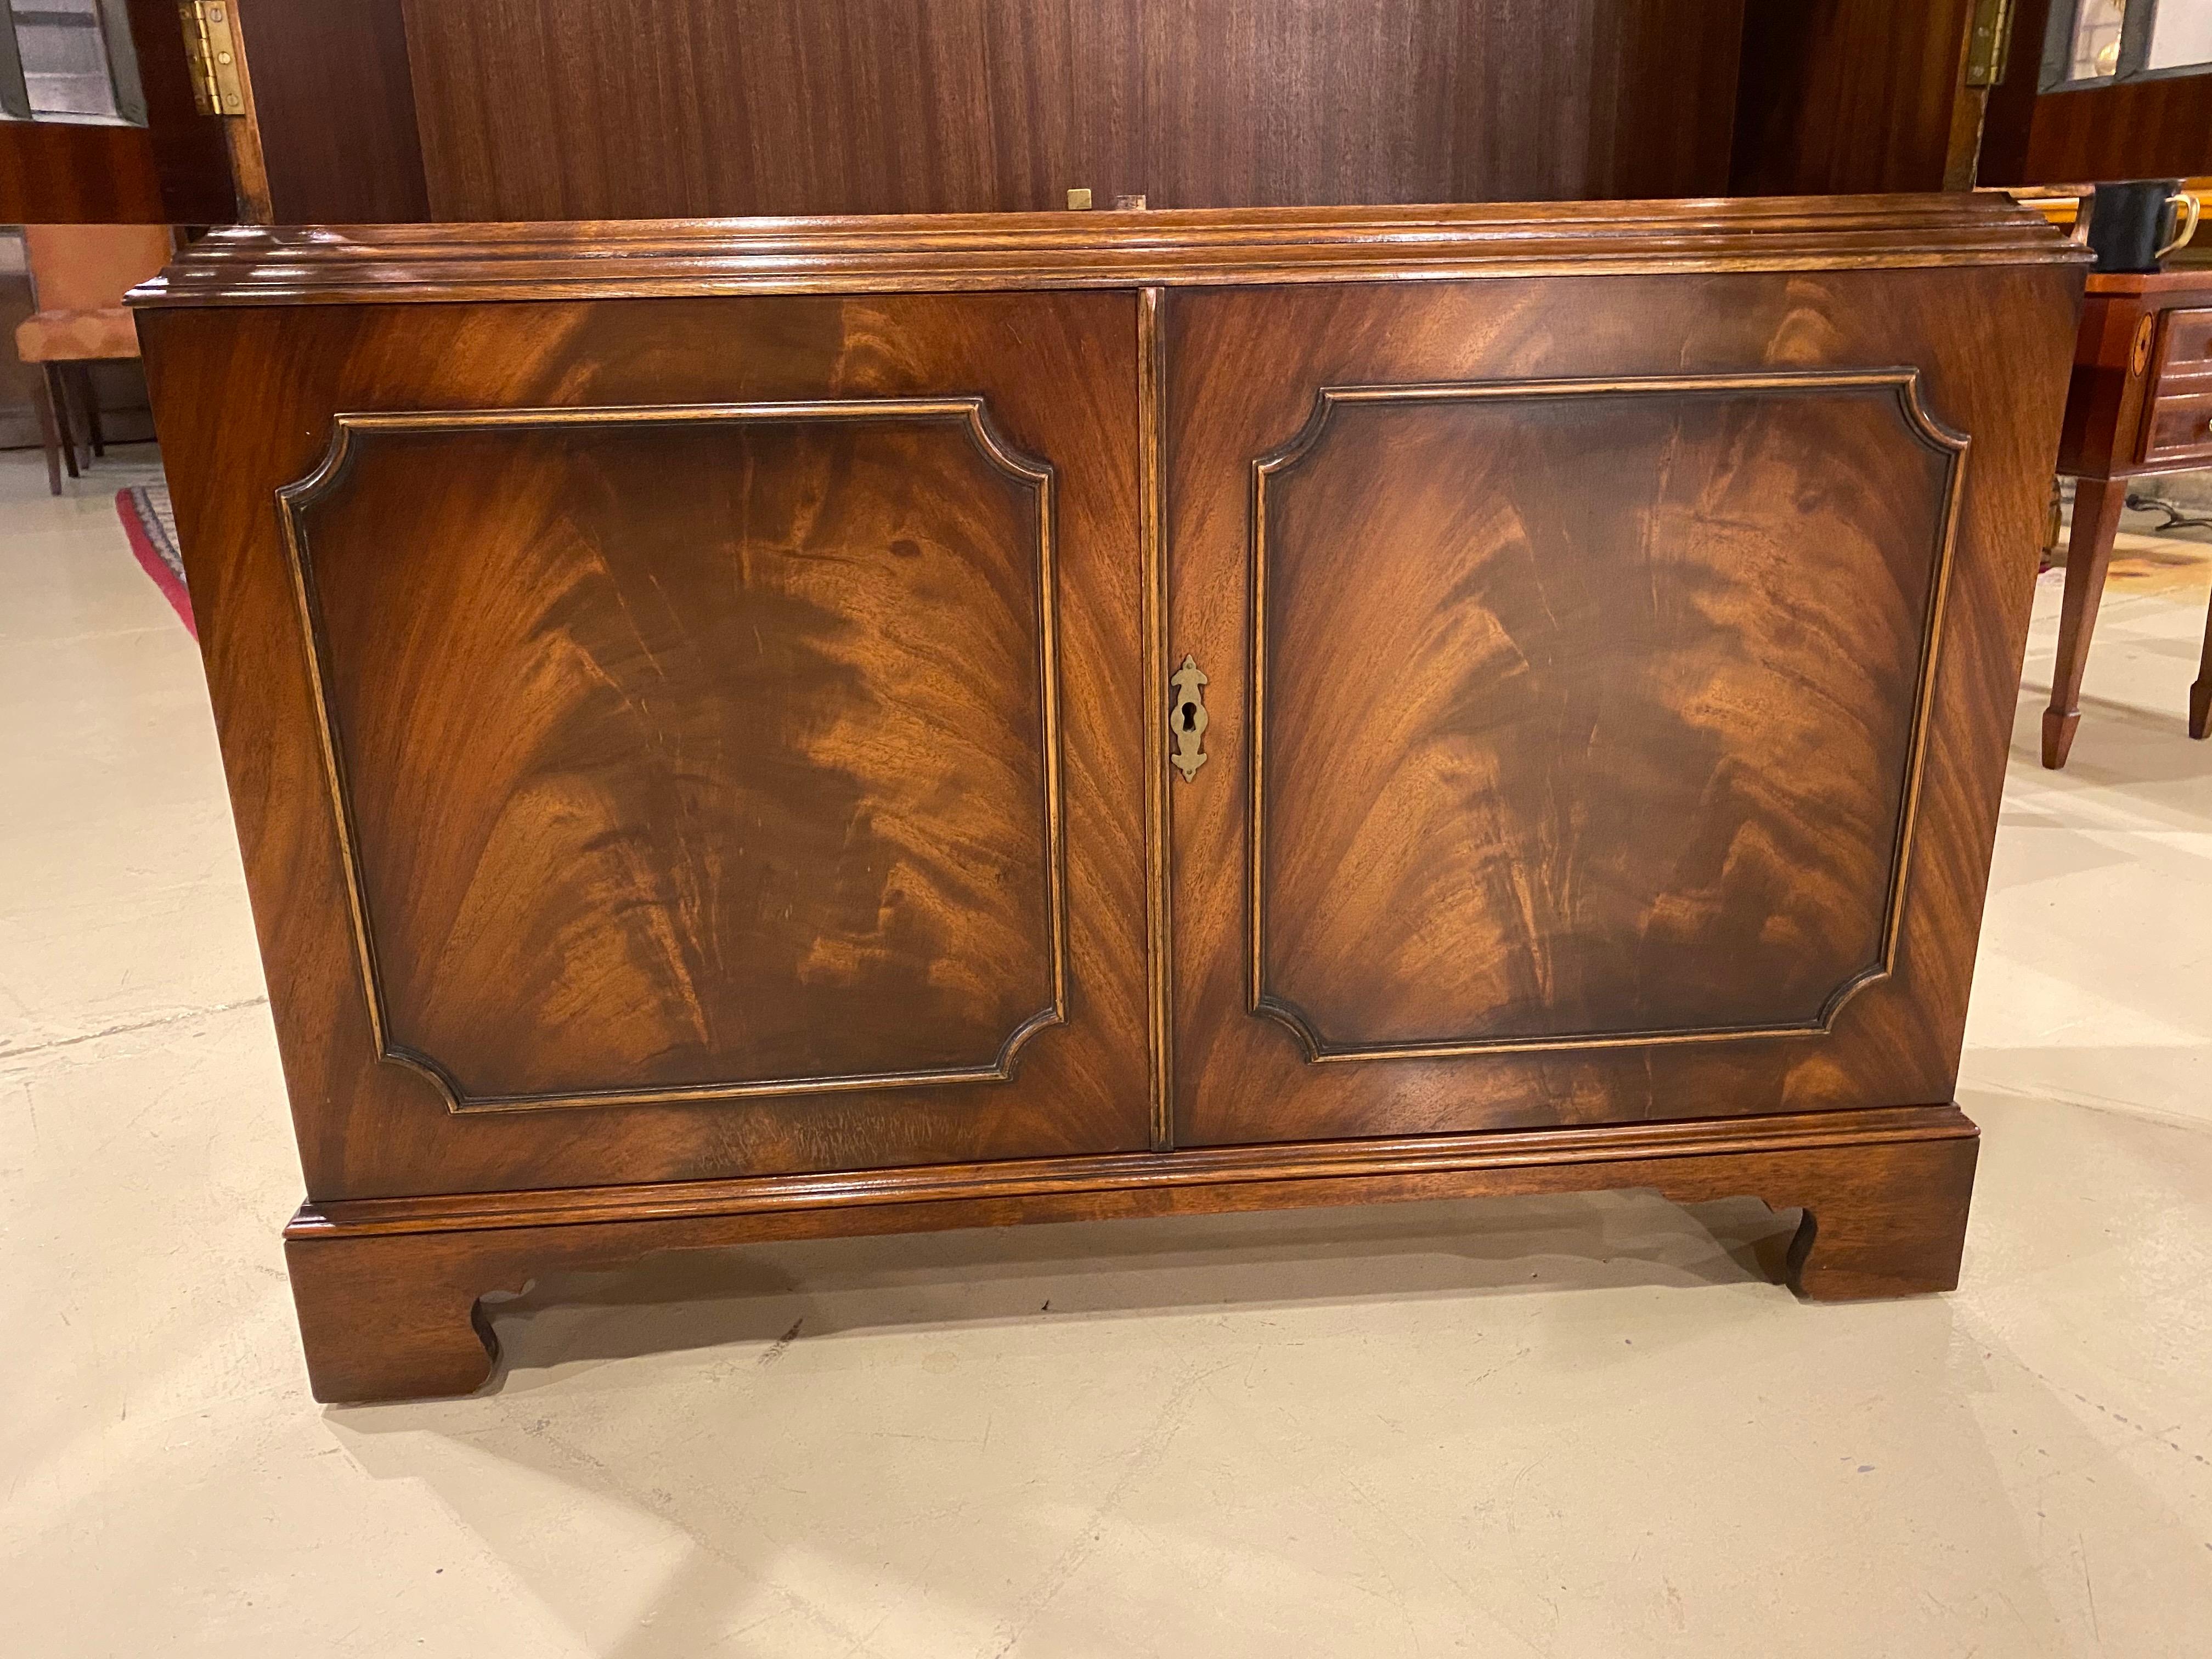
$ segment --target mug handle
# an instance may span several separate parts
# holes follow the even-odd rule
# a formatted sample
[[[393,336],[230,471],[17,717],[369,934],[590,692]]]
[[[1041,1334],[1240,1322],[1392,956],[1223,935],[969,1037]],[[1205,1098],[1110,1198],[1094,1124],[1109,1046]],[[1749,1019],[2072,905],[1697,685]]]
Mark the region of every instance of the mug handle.
[[[2154,260],[2159,259],[2191,239],[2197,227],[2202,209],[2200,198],[2194,192],[2182,191],[2169,197],[2164,205],[2169,209],[2181,204],[2185,206],[2185,214],[2175,216],[2180,227],[2177,234],[2158,248],[2153,255]]]

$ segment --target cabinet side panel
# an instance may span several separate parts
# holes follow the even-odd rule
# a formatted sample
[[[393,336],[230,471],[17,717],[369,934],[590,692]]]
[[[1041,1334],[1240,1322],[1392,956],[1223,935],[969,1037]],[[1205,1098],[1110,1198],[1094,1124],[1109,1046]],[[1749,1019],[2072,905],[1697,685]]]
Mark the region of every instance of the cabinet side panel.
[[[406,50],[430,213],[443,220],[583,219],[719,215],[1036,211],[1062,207],[1068,188],[1088,188],[1102,207],[1118,194],[1147,194],[1153,208],[1695,197],[1726,188],[1742,0],[1334,0],[1295,4],[1224,0],[405,0]]]

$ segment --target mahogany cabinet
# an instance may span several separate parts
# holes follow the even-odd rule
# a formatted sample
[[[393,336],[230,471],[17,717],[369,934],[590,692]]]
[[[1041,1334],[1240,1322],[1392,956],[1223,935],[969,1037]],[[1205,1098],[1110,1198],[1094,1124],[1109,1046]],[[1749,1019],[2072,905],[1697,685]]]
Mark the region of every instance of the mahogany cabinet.
[[[489,1373],[477,1298],[549,1267],[761,1238],[1620,1186],[1804,1208],[1791,1273],[1813,1297],[1891,1295],[1955,1283],[1977,1134],[1952,1098],[2084,254],[2006,200],[1909,197],[1562,206],[222,231],[138,295],[143,336],[307,1180],[286,1245],[316,1395],[340,1401],[471,1390]]]

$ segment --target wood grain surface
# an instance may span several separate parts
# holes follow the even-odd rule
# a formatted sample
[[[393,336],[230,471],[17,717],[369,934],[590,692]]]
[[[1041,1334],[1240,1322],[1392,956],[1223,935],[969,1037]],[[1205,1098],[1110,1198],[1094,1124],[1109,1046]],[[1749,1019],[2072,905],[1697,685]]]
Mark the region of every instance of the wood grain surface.
[[[1625,1185],[1806,1206],[1791,1268],[1812,1296],[1893,1295],[1955,1283],[1975,1147],[1953,1095],[2084,253],[2006,204],[1910,199],[1387,210],[233,233],[143,295],[140,323],[308,1189],[287,1248],[317,1393],[349,1400],[473,1389],[490,1366],[477,1299],[544,1267],[774,1237]],[[1188,653],[1207,682],[1204,766],[1170,775],[1170,675]]]
[[[1905,8],[1887,0],[1750,0],[1745,9],[1729,191],[1741,194],[1966,189],[1972,185],[1972,140],[1983,94],[1961,84],[1973,0],[1933,0]],[[1968,106],[1966,142],[1960,145],[1954,125],[1962,101]],[[1963,169],[1947,177],[1961,147]]]
[[[134,299],[141,306],[447,303],[465,300],[653,297],[726,294],[1038,289],[1515,278],[1527,276],[2085,264],[2088,256],[2033,212],[1995,192],[1623,203],[1198,210],[474,225],[365,225],[226,228],[204,239]]]
[[[221,224],[242,216],[232,174],[225,120],[201,114],[195,103],[191,70],[173,0],[126,0],[129,29],[145,108],[145,135],[150,142],[161,198],[159,222],[177,225]],[[0,216],[21,217],[0,208]]]
[[[2071,0],[2014,0],[2010,47],[2002,77],[1989,94],[1979,180],[1983,185],[2066,185],[2100,179],[2198,176],[2212,171],[2212,78],[2202,74],[2159,76],[2075,90],[2043,92],[2040,70],[2053,6],[2072,12]]]
[[[409,38],[398,0],[351,0],[336,6],[321,0],[249,0],[236,21],[242,33],[261,150],[270,222],[291,226],[342,221],[422,221],[432,216],[410,66]],[[477,90],[479,99],[497,99],[489,85]]]
[[[44,224],[167,222],[155,146],[146,130],[135,126],[0,119],[0,222]]]
[[[431,217],[447,220],[608,219],[708,214],[1033,211],[1060,207],[1071,186],[1176,207],[1713,195],[1726,188],[1742,0],[1309,0],[1295,4],[1227,0],[404,0],[405,53]],[[399,11],[397,0],[364,0],[368,13]]]
[[[1173,796],[1176,1138],[1197,1145],[1948,1100],[1955,1071],[2078,276],[1934,271],[1425,284],[1170,295],[1167,312],[1170,660],[1189,651],[1211,678],[1208,769]],[[1929,654],[1951,455],[1947,428],[1972,437],[1940,639]],[[1641,377],[1668,388],[1502,399],[1464,391]],[[1916,813],[1905,830],[1921,690],[1931,698]],[[1327,388],[1387,390],[1312,427]],[[1915,368],[1926,430],[1881,381]],[[1751,377],[1735,390],[1686,391],[1697,376]],[[1279,517],[1255,548],[1263,498]]]
[[[560,1267],[600,1267],[655,1253],[800,1238],[1499,1195],[1641,1187],[1686,1203],[1748,1194],[1802,1214],[1787,1255],[1771,1268],[1811,1300],[1852,1300],[1948,1290],[1957,1284],[1979,1133],[1954,1106],[1903,1112],[1828,1112],[1814,1117],[1516,1136],[1425,1137],[1414,1143],[1258,1148],[896,1172],[878,1182],[781,1181],[757,1187],[520,1195],[472,1214],[469,1200],[304,1208],[286,1232],[286,1254],[314,1395],[324,1401],[364,1401],[472,1392],[490,1378],[498,1346],[479,1298]]]
[[[1066,1015],[1051,470],[1004,448],[979,402],[860,400],[678,409],[524,410],[346,418],[314,479],[282,492],[314,635],[337,802],[349,828],[362,953],[386,1053],[420,1065],[472,1109],[1007,1077],[1026,1038]]]
[[[1143,1147],[1149,1138],[1133,296],[1104,294],[243,310],[145,318],[160,420],[309,1179],[317,1197],[581,1184]],[[275,492],[316,472],[343,410],[360,413],[349,462],[308,492],[299,515],[320,650],[310,653]],[[663,420],[670,409],[888,400],[927,406],[897,417]],[[321,659],[349,814],[335,810],[312,670]],[[263,386],[252,421],[219,417],[216,387]],[[374,973],[349,920],[351,828]],[[451,1111],[450,1106],[601,1097],[602,1103],[539,1111]],[[1040,514],[1048,505],[1055,578],[1047,605]],[[1056,859],[1049,771],[1064,760]],[[1059,744],[1046,742],[1048,690],[1057,684]]]
[[[1252,939],[1255,1003],[1328,1059],[1823,1030],[1847,996],[1889,967],[1962,442],[1925,423],[1908,377],[1814,374],[1331,389],[1299,437],[1255,466]]]

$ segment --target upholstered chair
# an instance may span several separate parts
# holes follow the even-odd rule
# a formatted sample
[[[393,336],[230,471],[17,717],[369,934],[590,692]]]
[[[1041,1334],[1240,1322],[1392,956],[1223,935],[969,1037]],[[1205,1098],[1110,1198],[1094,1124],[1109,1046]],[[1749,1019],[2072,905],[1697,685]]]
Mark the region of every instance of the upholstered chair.
[[[27,259],[38,310],[16,328],[16,348],[23,362],[44,366],[43,385],[37,389],[51,491],[59,495],[64,464],[70,478],[78,477],[77,416],[93,457],[104,455],[104,438],[88,366],[96,361],[135,358],[139,355],[135,327],[121,300],[129,289],[158,272],[170,258],[173,244],[167,227],[138,225],[26,226]]]

